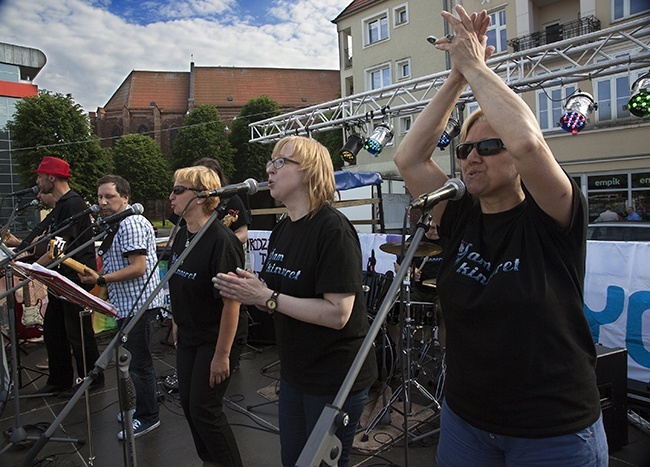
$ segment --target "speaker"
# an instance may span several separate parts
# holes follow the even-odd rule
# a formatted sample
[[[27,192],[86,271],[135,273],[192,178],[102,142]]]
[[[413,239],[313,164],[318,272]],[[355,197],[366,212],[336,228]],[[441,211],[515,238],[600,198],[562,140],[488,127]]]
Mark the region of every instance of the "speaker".
[[[620,348],[610,348],[600,345],[596,345],[597,358],[596,373],[598,387],[600,394],[601,407],[604,425],[610,451],[619,449],[628,443],[627,414],[627,350]]]

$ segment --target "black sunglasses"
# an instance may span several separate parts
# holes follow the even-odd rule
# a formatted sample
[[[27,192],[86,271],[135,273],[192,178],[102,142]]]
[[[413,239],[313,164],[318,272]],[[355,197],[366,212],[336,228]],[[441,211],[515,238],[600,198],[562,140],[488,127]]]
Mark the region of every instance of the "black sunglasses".
[[[172,188],[172,193],[175,195],[179,195],[183,193],[187,190],[198,192],[202,191],[202,190],[194,188],[187,187],[182,185],[177,185]]]
[[[479,156],[487,156],[499,154],[505,147],[502,140],[498,138],[492,138],[475,142],[459,144],[456,148],[456,157],[464,161],[475,147]]]

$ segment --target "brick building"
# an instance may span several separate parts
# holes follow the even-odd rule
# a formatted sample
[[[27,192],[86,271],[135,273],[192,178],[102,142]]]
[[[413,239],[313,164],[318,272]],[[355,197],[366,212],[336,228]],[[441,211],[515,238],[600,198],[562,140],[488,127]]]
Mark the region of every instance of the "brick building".
[[[111,147],[115,139],[126,134],[148,134],[153,137],[164,154],[169,155],[175,137],[185,115],[196,106],[207,104],[216,106],[226,125],[230,126],[233,119],[250,99],[267,95],[279,104],[282,114],[290,111],[335,99],[340,96],[339,70],[329,70],[266,68],[199,67],[190,62],[190,72],[132,71],[105,105],[90,113],[93,128],[105,147]]]

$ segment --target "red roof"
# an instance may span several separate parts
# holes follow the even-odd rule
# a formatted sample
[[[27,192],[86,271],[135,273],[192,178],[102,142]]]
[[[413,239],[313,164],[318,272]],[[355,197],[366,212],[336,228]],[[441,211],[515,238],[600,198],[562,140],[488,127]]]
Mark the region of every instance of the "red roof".
[[[266,68],[194,67],[194,105],[211,104],[224,109],[228,106],[238,110],[252,98],[267,95],[283,108],[304,107],[333,100],[340,97],[339,71],[333,70]],[[133,70],[103,108],[106,111],[119,110],[126,106],[131,109],[148,108],[155,104],[163,113],[185,113],[188,109],[188,100],[190,96],[190,72],[154,72]]]

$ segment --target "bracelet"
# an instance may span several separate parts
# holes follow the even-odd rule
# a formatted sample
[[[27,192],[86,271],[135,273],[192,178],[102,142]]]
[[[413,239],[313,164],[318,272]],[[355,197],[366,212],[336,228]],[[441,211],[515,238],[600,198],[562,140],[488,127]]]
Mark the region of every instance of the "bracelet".
[[[96,282],[98,286],[102,287],[106,287],[107,283],[105,278],[103,275],[99,275],[97,278]]]

